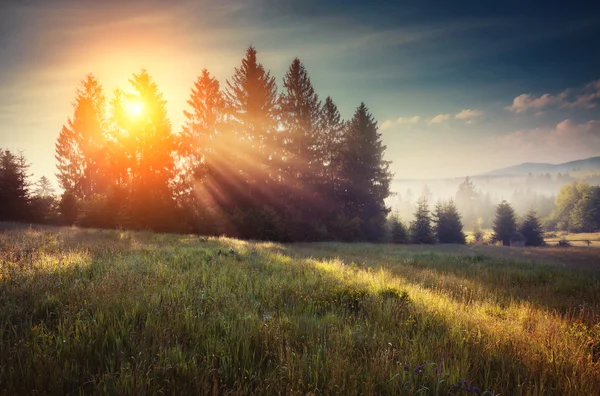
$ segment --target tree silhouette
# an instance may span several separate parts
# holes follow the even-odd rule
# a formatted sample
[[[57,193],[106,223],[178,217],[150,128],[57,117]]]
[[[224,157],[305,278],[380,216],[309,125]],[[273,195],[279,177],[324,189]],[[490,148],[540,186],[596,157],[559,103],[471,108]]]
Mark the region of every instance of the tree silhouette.
[[[534,210],[530,210],[526,215],[519,227],[519,232],[525,237],[527,246],[540,246],[545,244],[544,240],[542,227],[541,222],[537,214]]]
[[[106,182],[102,173],[105,157],[105,122],[104,118],[105,102],[102,87],[93,75],[89,75],[80,83],[74,103],[74,114],[62,128],[55,146],[58,173],[56,175],[62,188],[73,193],[80,198],[88,198],[94,194],[105,192]]]
[[[493,233],[491,237],[491,241],[496,242],[501,242],[505,246],[509,246],[511,237],[517,230],[516,218],[515,213],[511,205],[504,200],[496,206],[496,210],[495,219],[493,225]]]
[[[435,237],[431,222],[431,215],[429,210],[427,200],[422,196],[417,202],[415,216],[414,214],[415,219],[411,222],[409,230],[410,232],[410,241],[414,244],[435,244]]]
[[[30,198],[30,185],[28,181],[29,176],[28,171],[29,166],[23,154],[15,155],[8,150],[0,151],[0,221],[31,221]]]
[[[344,211],[348,218],[357,218],[360,223],[360,233],[361,237],[371,241],[381,241],[385,233],[384,227],[388,210],[384,201],[390,194],[389,187],[392,175],[389,171],[389,162],[383,159],[386,146],[381,143],[381,135],[378,131],[376,122],[363,102],[357,109],[348,126],[343,144],[342,153],[341,175],[343,186]]]
[[[466,244],[466,237],[462,230],[463,228],[461,217],[453,201],[451,200],[445,203],[439,202],[437,203],[433,214],[434,229],[437,241],[440,243]]]

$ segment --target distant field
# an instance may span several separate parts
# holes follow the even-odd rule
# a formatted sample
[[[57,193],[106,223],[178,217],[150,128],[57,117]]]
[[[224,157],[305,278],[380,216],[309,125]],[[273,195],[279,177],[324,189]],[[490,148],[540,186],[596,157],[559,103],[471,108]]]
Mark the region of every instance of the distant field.
[[[538,248],[515,249],[491,246],[405,246],[329,243],[286,245],[147,233],[69,229],[14,229],[0,233],[0,394],[275,394],[564,395],[593,395],[600,389],[600,250],[585,248]]]

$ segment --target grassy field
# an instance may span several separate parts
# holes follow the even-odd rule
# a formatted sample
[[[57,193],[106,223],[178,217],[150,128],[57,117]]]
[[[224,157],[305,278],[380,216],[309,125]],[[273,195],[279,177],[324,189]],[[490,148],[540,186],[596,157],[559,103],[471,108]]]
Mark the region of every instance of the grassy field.
[[[4,394],[279,394],[560,395],[596,395],[600,386],[600,250],[581,248],[514,249],[491,246],[440,246],[432,247],[329,243],[284,245],[187,236],[67,229],[14,229],[0,234],[0,391]]]

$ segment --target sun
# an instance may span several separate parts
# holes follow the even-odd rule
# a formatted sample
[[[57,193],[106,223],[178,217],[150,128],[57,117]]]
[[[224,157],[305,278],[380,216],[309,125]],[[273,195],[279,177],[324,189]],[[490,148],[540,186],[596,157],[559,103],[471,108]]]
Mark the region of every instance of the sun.
[[[143,112],[144,111],[144,107],[142,103],[138,101],[128,101],[125,105],[125,110],[128,115],[132,118],[136,118],[140,116]]]

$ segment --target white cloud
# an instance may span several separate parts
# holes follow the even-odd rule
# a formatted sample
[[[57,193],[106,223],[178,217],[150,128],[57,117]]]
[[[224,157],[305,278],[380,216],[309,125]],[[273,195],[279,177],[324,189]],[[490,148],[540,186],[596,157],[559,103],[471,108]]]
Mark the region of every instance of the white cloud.
[[[517,154],[525,156],[532,161],[544,161],[551,159],[555,162],[577,158],[582,158],[600,155],[600,121],[592,120],[582,124],[578,124],[569,119],[565,119],[551,128],[538,128],[527,130],[521,130],[491,139],[491,146],[496,150],[503,150],[512,155]]]
[[[401,117],[396,120],[396,123],[399,124],[414,124],[419,122],[421,118],[418,116],[414,116],[412,117]]]
[[[505,108],[508,110],[514,112],[518,114],[522,113],[530,109],[540,109],[550,105],[557,102],[557,98],[547,93],[537,98],[536,98],[529,94],[524,94],[520,95],[513,99],[513,104]]]
[[[383,130],[387,129],[394,124],[393,123],[391,120],[385,120],[381,125],[381,129]]]
[[[395,120],[388,120],[384,121],[381,125],[381,129],[384,130],[396,125],[410,125],[418,123],[421,119],[421,117],[417,116],[414,116],[410,117],[401,117]]]
[[[429,122],[429,124],[439,124],[449,119],[450,119],[451,115],[449,114],[439,114],[432,118]]]
[[[562,92],[556,95],[546,93],[538,97],[528,94],[523,94],[514,98],[511,106],[507,106],[505,109],[518,114],[523,113],[530,109],[540,110],[553,105],[560,105],[561,108],[574,108],[574,107],[586,109],[594,108],[596,105],[596,100],[600,98],[600,80],[596,80],[579,89],[571,88],[566,89]]]
[[[480,110],[474,109],[463,109],[463,110],[455,115],[454,118],[467,121],[472,120],[481,116],[485,113],[484,112]]]

